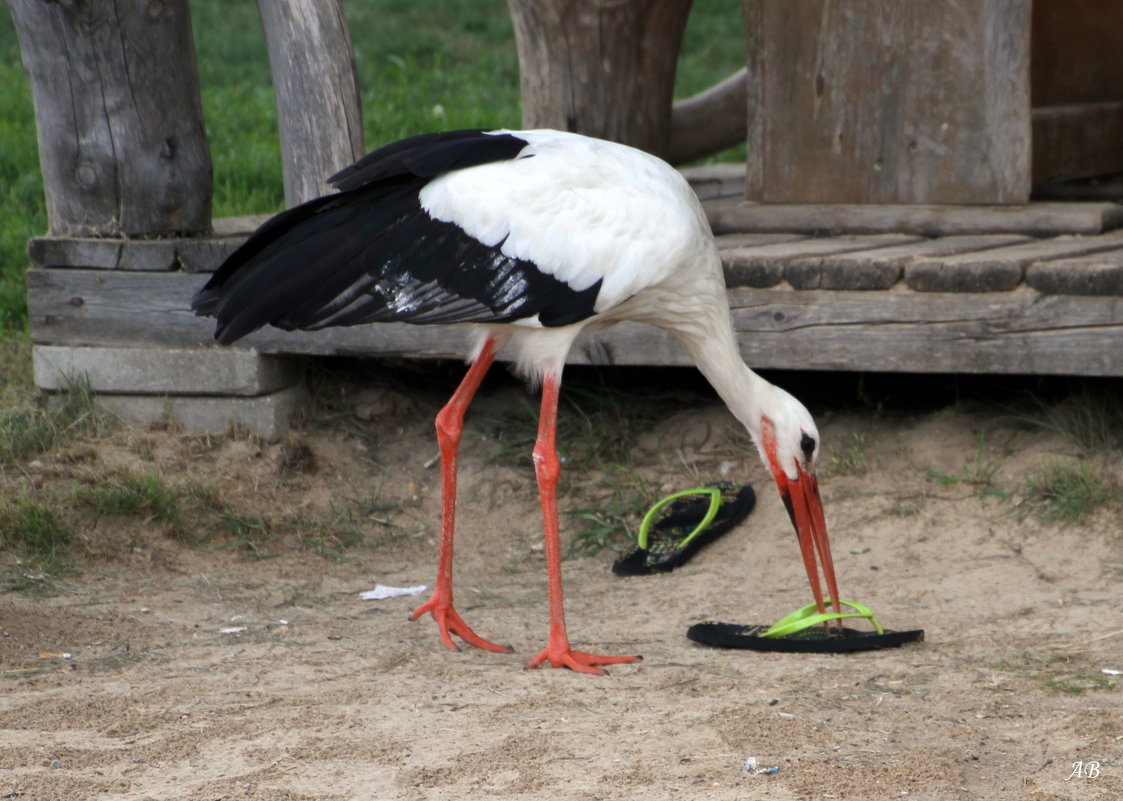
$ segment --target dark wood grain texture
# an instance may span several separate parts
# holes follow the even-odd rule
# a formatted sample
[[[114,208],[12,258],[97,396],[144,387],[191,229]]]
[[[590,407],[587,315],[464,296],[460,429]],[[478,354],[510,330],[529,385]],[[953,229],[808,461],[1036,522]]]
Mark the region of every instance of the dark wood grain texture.
[[[18,36],[34,102],[50,233],[99,236],[146,236],[204,232],[210,229],[212,189],[211,164],[200,101],[195,54],[187,0],[91,0],[65,3],[42,0],[9,0],[8,5]]]

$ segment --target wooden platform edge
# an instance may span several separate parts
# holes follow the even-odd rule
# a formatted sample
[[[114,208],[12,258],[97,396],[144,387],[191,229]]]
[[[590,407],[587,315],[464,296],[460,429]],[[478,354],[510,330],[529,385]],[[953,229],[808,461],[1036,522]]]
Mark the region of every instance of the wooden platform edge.
[[[1046,202],[1017,206],[978,206],[902,204],[878,205],[846,204],[761,204],[725,197],[702,202],[715,234],[766,232],[789,232],[813,235],[868,234],[891,232],[931,236],[1010,233],[1042,237],[1069,234],[1092,235],[1123,227],[1123,205],[1110,202]]]
[[[1123,375],[1123,296],[1043,295],[1024,286],[1009,292],[968,293],[918,292],[902,287],[876,292],[791,289],[782,285],[771,289],[734,288],[729,294],[735,325],[747,363],[760,368],[897,372],[1092,375]],[[143,342],[147,347],[213,348],[213,320],[193,316],[187,304],[202,276],[185,273],[137,273],[41,269],[28,272],[29,310],[35,344],[116,347]],[[406,356],[413,358],[463,358],[468,337],[463,327],[389,324],[288,333],[266,327],[242,340],[242,344],[263,354]],[[687,356],[668,334],[639,324],[622,324],[577,344],[570,361],[584,364],[688,365]]]

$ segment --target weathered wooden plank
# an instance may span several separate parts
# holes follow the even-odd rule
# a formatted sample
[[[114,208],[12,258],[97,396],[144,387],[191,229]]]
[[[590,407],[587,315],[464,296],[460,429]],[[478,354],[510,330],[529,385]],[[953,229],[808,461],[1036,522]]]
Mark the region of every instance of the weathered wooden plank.
[[[1097,375],[1123,375],[1123,297],[1044,296],[1025,288],[1009,293],[917,293],[904,289],[881,293],[740,289],[730,291],[735,326],[741,334],[742,350],[748,362],[756,366],[846,370]]]
[[[28,244],[28,255],[33,267],[107,269],[133,271],[156,271],[182,269],[192,272],[212,272],[270,215],[252,215],[240,217],[215,219],[213,235],[142,239],[57,236],[33,237]]]
[[[1111,202],[1077,203],[1042,202],[1018,206],[982,206],[903,204],[868,205],[860,204],[763,204],[721,199],[702,202],[715,233],[762,232],[793,232],[819,235],[884,233],[890,231],[928,236],[1011,233],[1038,236],[1073,234],[1092,235],[1123,226],[1123,206]]]
[[[904,278],[909,287],[917,291],[962,292],[1008,291],[1022,282],[1026,266],[1034,262],[1098,252],[1123,246],[1123,231],[1094,237],[1060,237],[1048,240],[1035,240],[1007,247],[935,258],[927,258],[914,261],[904,268]]]
[[[1034,263],[1026,267],[1026,281],[1028,285],[1042,292],[1077,295],[1123,295],[1123,249],[1074,258]]]
[[[905,266],[916,260],[933,257],[944,257],[960,253],[984,250],[1027,241],[1027,237],[1012,235],[992,236],[960,236],[921,240],[892,247],[795,259],[786,265],[784,275],[789,284],[800,290],[819,289],[872,291],[889,289],[900,280]]]
[[[1079,105],[1061,106],[1033,109],[1033,175],[1035,185],[1071,179],[1113,174],[1123,171],[1123,101]]]
[[[28,241],[28,256],[33,265],[47,267],[65,266],[98,269],[123,269],[140,271],[153,270],[171,270],[176,268],[176,241],[169,239],[147,240],[129,240],[105,237],[34,237]]]
[[[729,291],[734,320],[747,361],[757,367],[845,370],[1123,375],[1123,296],[1043,295],[1025,288],[1005,293],[919,293],[900,288],[885,292],[840,292],[813,290],[736,288]],[[133,344],[195,348],[212,346],[213,320],[194,317],[186,306],[201,277],[182,273],[124,273],[97,271],[32,270],[28,276],[32,337],[36,344],[126,346]],[[464,330],[457,327],[386,325],[287,333],[265,328],[239,343],[262,353],[462,358],[467,341]],[[639,324],[621,324],[581,343],[573,352],[574,363],[688,364],[687,356],[668,334]]]
[[[979,0],[969,3],[944,3],[925,0],[805,0],[785,3],[768,0],[744,0],[748,47],[748,199],[768,203],[1025,203],[1030,190],[1029,0]]]
[[[196,62],[187,0],[140,3],[135,0],[91,0],[79,3],[36,2],[9,0],[8,4],[19,38],[24,66],[31,80],[50,233],[107,236],[209,231],[212,187],[210,158],[200,103]]]
[[[743,286],[764,288],[776,285],[782,280],[786,263],[796,259],[858,251],[869,251],[919,241],[919,238],[893,234],[872,236],[843,236],[815,239],[801,239],[794,241],[748,247],[737,247],[721,251],[728,287]]]
[[[799,234],[771,233],[750,233],[748,234],[732,234],[715,236],[715,242],[720,252],[740,248],[754,247],[778,243],[793,242],[808,239],[803,235]]]
[[[94,269],[132,271],[167,271],[181,268],[191,272],[212,272],[246,239],[245,233],[228,236],[202,236],[161,239],[134,239],[79,237],[35,237],[28,241],[28,255],[32,264],[38,267]]]
[[[27,273],[29,314],[35,344],[120,347],[130,346],[200,348],[213,346],[214,319],[196,317],[189,309],[190,298],[207,277],[183,272],[126,273],[109,271],[33,269]],[[467,341],[464,330],[437,326],[418,327],[394,323],[372,328],[338,328],[315,332],[286,332],[267,327],[239,341],[239,345],[265,354],[298,353],[317,355],[361,355],[370,353],[461,358]]]
[[[251,233],[273,215],[262,214],[225,218],[219,218],[214,221],[214,235],[210,237],[199,237],[177,240],[177,261],[180,267],[189,272],[214,272],[230,254],[239,247]]]
[[[264,29],[278,110],[286,204],[292,206],[330,191],[325,179],[362,156],[364,150],[361,105],[352,47],[347,26],[339,0],[259,0],[258,6]]]

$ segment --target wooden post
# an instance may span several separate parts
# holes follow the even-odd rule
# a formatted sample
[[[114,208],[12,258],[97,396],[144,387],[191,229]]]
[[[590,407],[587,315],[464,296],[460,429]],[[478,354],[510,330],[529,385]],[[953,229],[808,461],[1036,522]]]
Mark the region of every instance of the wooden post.
[[[972,203],[1015,204],[1027,202],[1031,186],[1029,64],[1030,0],[976,0],[964,4],[923,0],[744,0],[748,58],[748,132],[747,199],[767,203]]]
[[[600,0],[507,0],[513,21],[520,65],[523,124],[526,128],[548,127],[588,134],[632,145],[661,156],[667,154],[676,63],[692,0],[637,0],[623,3]]]
[[[134,236],[204,232],[210,230],[212,188],[211,165],[199,95],[196,62],[187,0],[91,0],[65,3],[42,0],[8,0],[35,102],[39,147],[51,235]]]
[[[339,0],[259,0],[258,5],[267,44],[278,111],[286,204],[290,206],[324,194],[328,189],[325,179],[361,156],[364,150],[361,105],[350,37]]]

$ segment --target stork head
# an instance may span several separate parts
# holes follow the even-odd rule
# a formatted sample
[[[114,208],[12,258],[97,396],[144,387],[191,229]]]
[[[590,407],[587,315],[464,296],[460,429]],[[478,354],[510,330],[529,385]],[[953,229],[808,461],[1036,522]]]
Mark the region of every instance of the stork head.
[[[759,432],[752,432],[764,464],[770,470],[796,532],[813,595],[820,612],[826,611],[820,581],[820,566],[834,611],[839,611],[839,598],[823,510],[815,473],[815,464],[820,452],[819,434],[810,413],[796,398],[778,387],[770,386],[771,391],[764,395],[759,412]]]

